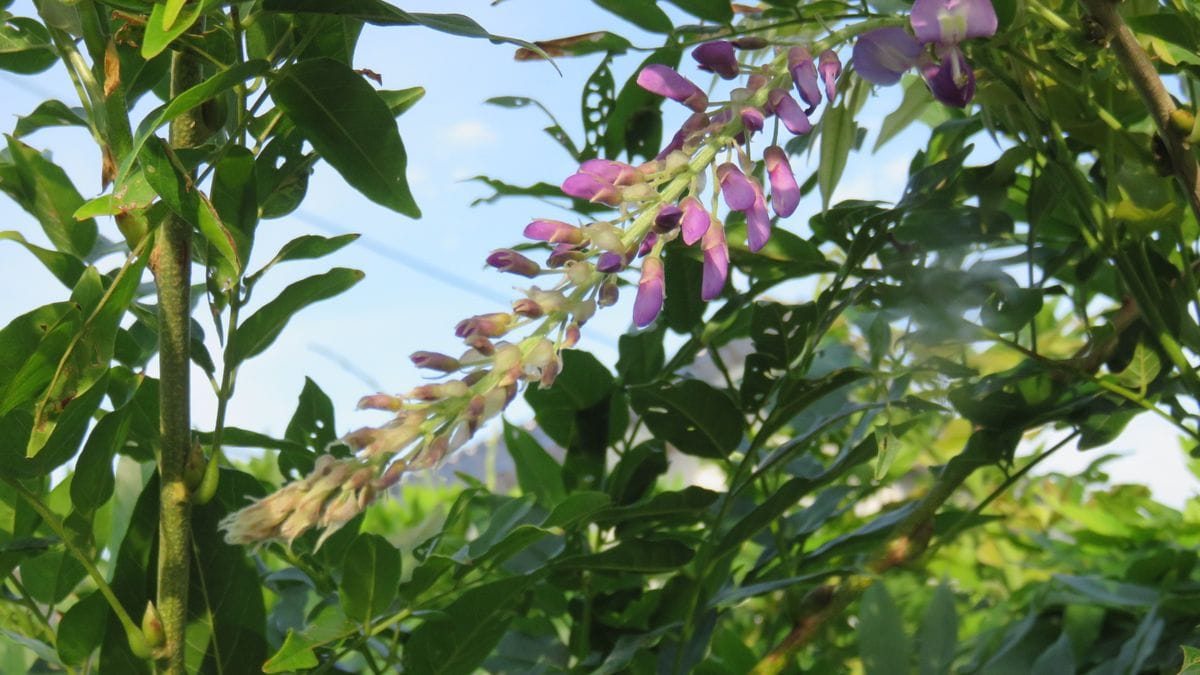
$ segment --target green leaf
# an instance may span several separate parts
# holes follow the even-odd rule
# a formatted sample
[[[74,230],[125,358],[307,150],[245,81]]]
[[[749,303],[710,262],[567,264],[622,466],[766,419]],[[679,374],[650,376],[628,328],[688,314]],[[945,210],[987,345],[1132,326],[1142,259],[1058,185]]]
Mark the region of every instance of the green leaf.
[[[530,387],[526,392],[526,399],[534,410],[539,425],[554,441],[564,446],[569,444],[576,428],[575,413],[595,407],[610,396],[614,385],[611,373],[590,353],[578,350],[563,350],[563,369],[550,388]]]
[[[934,593],[923,617],[919,635],[919,675],[944,675],[949,674],[955,654],[958,637],[958,619],[955,607],[953,592],[947,583],[943,582]],[[1073,669],[1057,671],[1064,673],[1074,672]]]
[[[193,594],[189,605],[198,616],[191,620],[187,649],[189,662],[205,663],[210,672],[250,672],[267,658],[268,646],[265,630],[267,620],[262,582],[253,558],[246,555],[245,548],[225,543],[219,522],[251,500],[264,496],[263,486],[254,477],[240,471],[221,468],[217,491],[210,503],[192,508],[192,534],[195,550],[189,585]]]
[[[1076,667],[1072,645],[1070,638],[1064,631],[1053,644],[1040,654],[1034,662],[1030,671],[1030,675],[1058,675],[1062,673],[1076,673]]]
[[[219,4],[219,0],[199,0],[191,4],[191,10],[180,17],[178,8],[183,5],[178,0],[171,0],[171,2],[154,2],[149,17],[146,22],[141,51],[142,58],[148,61],[164,51],[172,42],[193,26],[203,13],[213,6]],[[173,2],[176,9],[168,9]]]
[[[0,24],[0,69],[24,75],[34,74],[45,70],[57,62],[58,56],[46,28],[39,22],[33,18],[7,16]]]
[[[906,128],[921,115],[924,110],[933,102],[933,98],[921,77],[910,76],[905,78],[903,99],[897,109],[885,117],[878,136],[871,152],[876,152],[886,143]]]
[[[732,4],[727,0],[666,0],[686,12],[701,19],[718,23],[727,24],[731,22],[733,17]]]
[[[144,251],[138,258],[128,258],[101,295],[99,277],[94,268],[88,268],[71,297],[83,311],[85,320],[66,348],[34,411],[35,426],[28,451],[30,458],[36,454],[52,432],[64,401],[69,401],[107,372],[112,358],[118,327],[137,291],[143,271],[149,259],[149,251]]]
[[[426,92],[424,87],[417,86],[400,90],[380,90],[377,92],[380,97],[385,103],[394,116],[398,116],[404,113],[422,99]]]
[[[56,632],[57,637],[56,644],[57,652],[64,664],[71,666],[81,666],[100,645],[104,638],[105,626],[110,609],[108,603],[100,592],[95,591],[74,603],[63,616]]]
[[[116,452],[124,446],[130,424],[127,405],[104,416],[97,422],[87,440],[76,464],[74,476],[71,485],[71,500],[77,510],[84,513],[91,513],[107,502],[112,495],[115,485],[113,469],[113,458]]]
[[[1159,374],[1162,368],[1161,360],[1156,350],[1150,347],[1144,342],[1139,342],[1135,348],[1130,362],[1123,370],[1115,375],[1117,382],[1144,395],[1148,386]]]
[[[847,101],[844,97],[842,102],[833,107],[826,107],[821,122],[820,162],[818,168],[818,183],[822,199],[823,209],[827,209],[831,198],[844,171],[849,155],[855,144],[857,129],[853,112],[847,108]]]
[[[691,520],[700,520],[708,509],[722,494],[697,486],[690,486],[680,491],[673,491],[656,494],[642,502],[605,510],[594,517],[598,522],[608,523],[633,521],[637,524],[658,519],[684,516]]]
[[[260,353],[272,343],[295,313],[313,303],[336,296],[348,289],[362,279],[364,275],[361,271],[344,268],[335,268],[323,274],[312,276],[289,285],[278,296],[267,303],[244,321],[231,339],[228,358],[231,365],[235,366]]]
[[[322,0],[264,0],[263,9],[270,12],[334,14],[354,17],[375,25],[421,25],[441,32],[464,37],[481,38],[496,42],[505,42],[529,49],[544,57],[548,57],[540,47],[524,40],[490,33],[471,18],[460,14],[436,14],[404,11],[381,0],[345,0],[335,3],[329,3]]]
[[[580,569],[595,572],[627,572],[648,574],[672,571],[688,563],[694,555],[693,550],[681,542],[670,540],[651,540],[634,539],[622,541],[612,548],[597,553],[577,555],[561,559],[554,566],[559,569]]]
[[[511,424],[505,418],[503,432],[504,444],[513,460],[517,479],[523,493],[534,495],[538,502],[547,508],[551,508],[563,501],[566,496],[566,490],[563,484],[561,465],[539,445],[535,439],[525,430]]]
[[[245,237],[238,235],[223,222],[207,195],[191,186],[192,179],[178,161],[165,141],[156,137],[142,146],[139,160],[147,180],[170,210],[198,229],[231,268],[231,276],[240,273],[242,262],[246,255],[239,251],[246,242]]]
[[[53,99],[42,102],[29,114],[19,117],[13,131],[13,136],[19,138],[30,134],[40,129],[61,126],[76,126],[85,127],[84,111],[80,108],[72,108],[58,100]]]
[[[909,643],[904,631],[900,613],[883,583],[877,581],[867,589],[860,601],[857,632],[859,649],[865,675],[888,675],[892,673],[907,671],[910,660]]]
[[[316,456],[324,453],[337,437],[333,402],[311,378],[306,377],[296,408],[285,430],[284,439],[295,446],[283,448],[278,460],[280,471],[285,475],[305,476],[312,471]]]
[[[295,672],[302,669],[315,667],[320,663],[313,650],[338,641],[358,631],[359,625],[347,619],[338,606],[332,605],[326,608],[300,632],[289,629],[282,647],[262,665],[262,673],[274,673]]]
[[[394,117],[387,104],[365,80],[347,65],[332,59],[322,58],[295,63],[280,71],[270,86],[272,98],[316,149],[354,188],[373,201],[411,217],[420,217],[420,211],[412,197],[405,176],[407,158]]]
[[[610,505],[611,501],[608,495],[600,492],[583,490],[574,492],[557,504],[542,524],[546,528],[556,527],[567,528],[581,522],[590,522],[594,516]]]
[[[270,64],[263,60],[256,59],[237,64],[217,73],[200,83],[181,92],[164,105],[151,112],[138,126],[133,138],[130,152],[118,167],[116,183],[120,184],[126,180],[145,143],[153,136],[158,129],[172,120],[222,93],[247,80],[261,75],[268,71]]]
[[[92,219],[77,221],[74,217],[75,211],[84,201],[64,171],[33,148],[9,135],[7,140],[11,166],[0,160],[0,190],[6,193],[25,210],[36,218],[47,236],[57,250],[85,259],[97,242],[97,225]]]
[[[1178,675],[1196,675],[1200,674],[1200,648],[1185,645],[1182,646],[1183,654],[1183,662]]]
[[[404,672],[434,675],[468,675],[474,672],[500,641],[510,623],[520,610],[520,600],[532,581],[533,577],[513,577],[478,586],[464,592],[440,613],[430,616],[411,633],[403,654]]]
[[[726,394],[699,380],[686,380],[675,385],[665,385],[654,388],[640,388],[632,391],[632,405],[655,436],[672,444],[681,452],[695,456],[722,459],[737,447],[743,436],[744,419],[737,408]]]
[[[244,269],[249,260],[255,230],[258,223],[258,203],[254,154],[242,146],[235,146],[219,159],[215,167],[211,192],[211,201],[219,222],[233,239],[238,264],[236,270]]]
[[[401,561],[400,552],[384,538],[376,534],[362,533],[356,538],[347,551],[343,564],[343,573],[339,597],[344,610],[348,616],[367,626],[374,617],[386,611],[396,596],[401,574]]]
[[[0,240],[8,240],[16,242],[37,258],[56,278],[69,288],[73,287],[77,283],[85,268],[85,264],[77,257],[71,254],[43,248],[29,243],[20,232],[12,231],[0,231]]]
[[[680,245],[667,247],[664,258],[665,274],[664,282],[666,295],[661,321],[673,331],[683,334],[690,334],[702,320],[704,313],[708,307],[708,303],[702,300],[700,291],[703,273],[703,265],[700,260],[692,257],[689,250]]]
[[[82,320],[78,306],[68,302],[60,302],[41,307],[14,319],[0,331],[0,415],[6,414],[15,408],[31,403],[50,381],[58,361]]]
[[[674,28],[669,17],[652,1],[632,2],[627,2],[623,0],[592,0],[595,4],[647,31],[658,33],[670,33]]]
[[[830,577],[853,573],[853,570],[836,568],[835,569],[823,570],[809,574],[768,581],[735,588],[729,588],[714,596],[708,603],[709,608],[716,608],[735,605],[743,600],[797,585],[810,585]]]
[[[657,377],[665,362],[665,352],[663,344],[664,330],[656,329],[621,335],[619,339],[619,357],[616,367],[618,373],[626,385],[636,385],[650,382]]]

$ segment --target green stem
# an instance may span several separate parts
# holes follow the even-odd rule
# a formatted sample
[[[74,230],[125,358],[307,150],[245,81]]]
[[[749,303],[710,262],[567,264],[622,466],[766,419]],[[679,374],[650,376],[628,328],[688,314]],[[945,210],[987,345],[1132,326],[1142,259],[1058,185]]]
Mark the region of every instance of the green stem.
[[[185,221],[172,214],[163,221],[156,245],[155,281],[158,289],[160,374],[160,415],[161,449],[159,459],[160,491],[159,548],[156,604],[163,623],[165,639],[161,652],[160,671],[172,675],[185,675],[185,638],[190,558],[190,500],[185,474],[186,462],[191,443],[190,414],[190,326],[191,226]],[[194,109],[171,121],[170,142],[172,148],[192,147],[202,142],[202,123],[199,109]],[[198,63],[190,55],[174,53],[171,65],[171,92],[173,96],[199,83],[202,77]]]

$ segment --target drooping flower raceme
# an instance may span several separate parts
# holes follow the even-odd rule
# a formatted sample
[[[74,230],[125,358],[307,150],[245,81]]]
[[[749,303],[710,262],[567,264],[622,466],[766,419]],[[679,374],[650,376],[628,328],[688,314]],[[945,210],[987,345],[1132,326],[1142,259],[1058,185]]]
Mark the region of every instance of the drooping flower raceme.
[[[964,40],[993,36],[997,29],[997,18],[990,0],[915,0],[910,18],[915,37],[897,27],[880,28],[861,35],[855,45],[853,60],[857,72],[869,81],[881,85],[895,84],[903,73],[914,67],[918,68],[935,98],[948,105],[962,108],[973,98],[975,87],[974,73],[959,45]],[[936,57],[936,62],[926,50],[930,44]]]
[[[527,383],[550,387],[562,369],[561,351],[577,344],[582,328],[599,308],[614,305],[619,295],[618,277],[632,268],[638,275],[632,315],[634,325],[644,328],[655,323],[667,299],[663,250],[677,238],[686,246],[698,246],[703,262],[700,296],[705,301],[720,297],[729,281],[730,252],[724,224],[715,209],[720,196],[730,210],[746,216],[745,248],[756,252],[768,243],[772,228],[770,208],[782,219],[796,211],[801,194],[785,150],[774,144],[762,151],[762,170],[750,154],[753,134],[764,131],[770,117],[793,134],[809,134],[824,83],[825,96],[832,102],[842,67],[835,52],[823,50],[815,64],[807,48],[782,50],[765,65],[750,67],[738,63],[736,49],[759,49],[769,46],[761,37],[701,45],[693,55],[700,68],[727,79],[746,73],[745,86],[734,88],[728,102],[712,105],[702,89],[674,69],[661,65],[646,66],[635,79],[642,88],[687,106],[693,113],[654,159],[639,165],[603,159],[587,160],[560,185],[564,195],[614,208],[613,217],[580,224],[539,217],[524,227],[524,237],[549,250],[542,264],[527,249],[502,248],[487,256],[487,264],[496,270],[539,281],[513,302],[510,311],[487,312],[462,319],[454,330],[465,346],[458,356],[425,350],[411,354],[412,363],[440,378],[400,394],[375,394],[362,398],[359,407],[389,412],[391,419],[380,426],[359,428],[338,440],[354,453],[346,457],[323,456],[310,475],[228,517],[222,524],[229,542],[247,545],[276,539],[289,543],[310,528],[323,528],[323,540],[409,472],[433,466],[465,443],[490,419],[498,415]],[[705,178],[715,163],[716,181],[707,186]],[[971,35],[970,20],[965,31],[939,33],[953,36]],[[794,85],[807,111],[788,92]]]

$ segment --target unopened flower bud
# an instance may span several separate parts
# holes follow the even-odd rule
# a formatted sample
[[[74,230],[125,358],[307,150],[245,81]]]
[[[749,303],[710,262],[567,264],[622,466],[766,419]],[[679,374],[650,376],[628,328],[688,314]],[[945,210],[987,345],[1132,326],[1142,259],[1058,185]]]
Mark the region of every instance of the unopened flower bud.
[[[573,322],[568,324],[564,332],[563,347],[568,349],[574,347],[578,342],[581,336],[580,327],[575,323]]]
[[[468,385],[459,380],[452,380],[447,382],[421,385],[411,390],[407,396],[411,399],[425,401],[434,401],[463,396],[470,392]]]
[[[357,409],[365,409],[384,410],[394,412],[400,410],[403,406],[403,400],[398,397],[381,393],[365,396],[358,400]]]
[[[720,165],[717,170],[717,174],[723,196],[730,209],[738,211],[744,211],[753,205],[755,194],[753,183],[736,165],[729,161]]]
[[[622,189],[604,181],[595,175],[584,173],[576,173],[565,179],[561,186],[563,193],[569,196],[595,203],[601,203],[611,206],[616,206],[622,202]]]
[[[524,236],[531,239],[559,244],[564,243],[576,245],[582,243],[583,238],[581,229],[560,221],[547,219],[539,219],[531,222],[524,230]]]
[[[161,618],[153,602],[148,601],[141,622],[141,630],[147,644],[152,649],[162,646],[165,642],[165,634]]]
[[[750,35],[741,37],[732,41],[733,46],[740,50],[758,50],[766,47],[768,43],[765,39],[759,36]]]
[[[724,287],[728,274],[729,255],[723,228],[721,223],[714,219],[705,233],[701,246],[703,253],[703,267],[701,289],[701,298],[706,301],[716,298]]]
[[[476,352],[485,357],[489,357],[494,353],[495,349],[494,344],[485,335],[472,335],[464,339],[464,342]]]
[[[633,315],[634,322],[637,327],[643,328],[651,324],[656,319],[662,308],[664,299],[664,270],[662,262],[658,257],[648,257],[644,261],[634,306]]]
[[[590,263],[583,261],[570,261],[565,266],[565,274],[572,284],[579,286],[584,286],[589,282],[594,271],[594,267]]]
[[[842,70],[842,66],[839,58],[835,51],[826,49],[819,56],[818,70],[824,82],[827,99],[832,103],[836,96],[837,91],[836,82]]]
[[[623,269],[628,263],[626,256],[611,251],[607,251],[599,256],[596,266],[597,271],[607,274],[618,272]]]
[[[638,74],[636,81],[639,86],[648,91],[684,104],[696,112],[703,112],[707,106],[708,98],[700,88],[671,68],[660,64],[653,64],[645,67]]]
[[[779,217],[789,217],[796,209],[800,200],[800,189],[796,181],[785,151],[776,144],[767,148],[763,153],[764,162],[772,189],[772,206]]]
[[[592,175],[609,184],[616,186],[628,186],[642,181],[643,177],[636,167],[622,162],[605,159],[591,159],[582,163],[579,172]]]
[[[607,251],[624,251],[624,245],[621,239],[622,230],[611,223],[606,221],[596,221],[584,227],[584,235],[596,248]]]
[[[572,318],[580,326],[584,325],[595,314],[596,308],[595,300],[588,300],[582,300],[576,303],[572,311]]]
[[[651,200],[658,198],[659,194],[654,188],[647,184],[642,183],[623,188],[621,192],[621,201],[626,202],[635,202]]]
[[[670,232],[679,227],[683,211],[680,207],[673,204],[667,204],[661,208],[655,218],[653,227],[656,232],[660,234],[664,234]]]
[[[526,318],[534,319],[542,317],[544,313],[537,303],[527,298],[523,298],[512,302],[513,313]]]
[[[497,337],[504,335],[511,325],[512,315],[501,312],[491,313],[473,316],[463,320],[456,327],[455,333],[457,337],[464,338],[476,336]]]
[[[568,262],[574,260],[579,260],[586,257],[586,253],[582,251],[575,245],[563,243],[556,246],[547,259],[547,266],[553,269],[561,267]]]
[[[777,115],[787,129],[793,134],[800,135],[811,133],[812,125],[805,112],[793,98],[785,91],[781,89],[773,89],[768,96],[768,104],[773,113]]]
[[[452,372],[456,370],[460,367],[459,361],[445,354],[429,351],[417,351],[410,355],[410,359],[416,367],[443,372]]]
[[[821,94],[818,85],[818,75],[814,61],[809,51],[803,47],[792,47],[788,53],[788,68],[796,88],[801,98],[808,106],[804,113],[811,114],[821,100]]]
[[[535,286],[525,291],[528,298],[537,304],[544,314],[552,313],[563,310],[567,303],[567,299],[561,291],[552,290],[546,291]]]
[[[709,227],[711,218],[697,198],[690,196],[682,201],[681,233],[684,243],[689,246],[700,240]]]
[[[600,307],[607,307],[616,304],[619,298],[619,289],[615,279],[610,278],[601,284],[597,296],[597,302]]]
[[[651,231],[643,240],[639,248],[637,256],[642,257],[646,256],[655,246],[658,240],[658,235]]]
[[[540,271],[540,266],[534,261],[511,249],[498,249],[487,257],[487,264],[499,270],[516,274],[530,278],[536,277]]]
[[[491,369],[481,369],[469,373],[462,378],[462,382],[469,387],[472,387],[491,373]]]
[[[739,71],[739,67],[732,43],[727,41],[715,41],[700,45],[692,52],[692,56],[698,63],[701,70],[714,73],[727,80],[735,78]]]

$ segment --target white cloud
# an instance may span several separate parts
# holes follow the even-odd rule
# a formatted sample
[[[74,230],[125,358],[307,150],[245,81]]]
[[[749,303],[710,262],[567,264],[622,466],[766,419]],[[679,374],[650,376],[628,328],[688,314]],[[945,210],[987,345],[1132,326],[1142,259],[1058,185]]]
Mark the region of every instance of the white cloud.
[[[479,120],[469,119],[457,122],[444,129],[441,134],[447,142],[460,146],[478,146],[493,143],[496,139],[496,134],[485,124]]]

